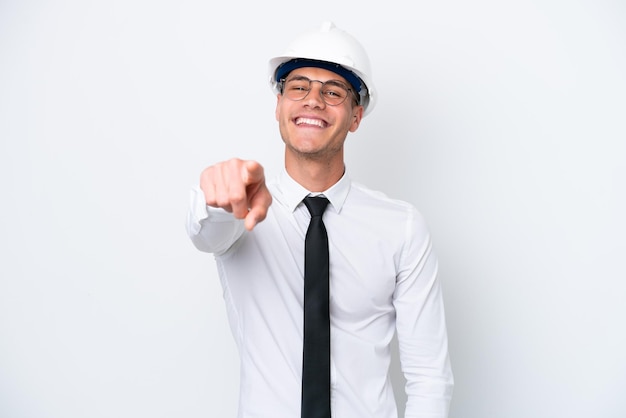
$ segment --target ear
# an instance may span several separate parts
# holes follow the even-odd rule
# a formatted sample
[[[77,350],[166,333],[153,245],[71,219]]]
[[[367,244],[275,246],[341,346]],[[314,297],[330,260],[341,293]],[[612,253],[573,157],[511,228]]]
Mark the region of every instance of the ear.
[[[281,99],[281,94],[277,94],[277,99],[275,113],[275,117],[278,122],[279,119],[280,112],[279,108],[279,104]]]
[[[364,107],[361,105],[357,105],[352,108],[353,112],[353,116],[352,114],[353,119],[349,129],[350,132],[355,132],[358,128],[362,119],[364,111]]]

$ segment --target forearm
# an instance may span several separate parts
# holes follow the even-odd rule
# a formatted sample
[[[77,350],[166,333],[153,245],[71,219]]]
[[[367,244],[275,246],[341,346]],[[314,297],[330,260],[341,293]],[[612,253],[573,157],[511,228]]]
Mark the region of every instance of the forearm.
[[[441,358],[429,358],[430,366],[423,365],[417,366],[415,365],[404,368],[406,380],[406,388],[407,400],[404,418],[448,418],[449,411],[453,390],[453,378],[446,349],[441,349]]]
[[[398,331],[400,357],[403,371],[406,381],[405,389],[407,397],[405,418],[447,418],[453,390],[453,376],[449,359],[447,333],[439,286],[434,278],[432,293],[429,297],[430,301],[426,302],[412,327],[401,327]]]
[[[451,400],[454,383],[448,352],[448,342],[442,304],[431,313],[422,312],[418,321],[429,322],[427,332],[420,332],[416,335],[403,335],[400,329],[398,333],[401,363],[406,382],[405,388],[407,399],[405,418],[447,418]]]
[[[407,312],[399,312],[400,317],[405,315],[398,330],[399,347],[402,369],[407,382],[405,387],[407,398],[405,418],[447,418],[453,390],[453,376],[449,359],[447,333],[440,286],[433,271],[434,276],[430,277],[430,286],[423,290],[426,295],[422,303],[421,311],[416,316],[414,311],[409,313],[414,319],[406,318]]]
[[[245,231],[243,221],[237,219],[231,214],[221,209],[215,208],[211,208],[206,205],[202,191],[198,187],[194,187],[191,191],[186,227],[188,235],[195,246],[200,251],[219,254],[225,252]]]

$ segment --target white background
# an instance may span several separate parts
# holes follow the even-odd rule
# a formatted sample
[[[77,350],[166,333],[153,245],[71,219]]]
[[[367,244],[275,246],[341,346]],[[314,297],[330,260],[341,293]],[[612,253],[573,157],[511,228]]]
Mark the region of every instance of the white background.
[[[347,164],[353,178],[416,205],[427,218],[440,257],[455,383],[451,418],[623,418],[626,414],[625,240],[626,230],[626,7],[622,1],[582,0],[312,2],[278,0],[237,2],[118,0],[0,0],[0,417],[13,418],[235,417],[239,369],[212,257],[194,250],[183,229],[189,191],[204,165],[233,156],[261,160],[271,177],[282,165],[282,148],[274,116],[274,100],[266,81],[267,59],[280,53],[293,36],[329,18],[359,39],[370,53],[380,102],[348,141]],[[403,384],[394,363],[394,383]]]

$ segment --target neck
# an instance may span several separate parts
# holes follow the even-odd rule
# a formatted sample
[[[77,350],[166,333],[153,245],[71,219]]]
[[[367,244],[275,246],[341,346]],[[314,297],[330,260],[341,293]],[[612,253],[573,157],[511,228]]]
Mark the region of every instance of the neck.
[[[342,158],[334,162],[328,161],[319,161],[308,159],[295,159],[285,158],[285,165],[287,172],[295,181],[311,192],[322,192],[328,189],[340,180],[344,173],[345,166]]]

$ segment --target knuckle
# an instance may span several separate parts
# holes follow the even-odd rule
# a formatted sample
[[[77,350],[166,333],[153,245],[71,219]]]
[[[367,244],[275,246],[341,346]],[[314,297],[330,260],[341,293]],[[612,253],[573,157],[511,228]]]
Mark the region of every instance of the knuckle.
[[[230,193],[229,198],[230,202],[234,204],[241,204],[245,202],[246,200],[246,194],[238,191],[234,191]]]

